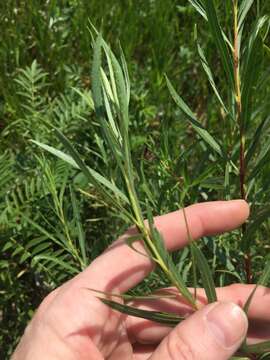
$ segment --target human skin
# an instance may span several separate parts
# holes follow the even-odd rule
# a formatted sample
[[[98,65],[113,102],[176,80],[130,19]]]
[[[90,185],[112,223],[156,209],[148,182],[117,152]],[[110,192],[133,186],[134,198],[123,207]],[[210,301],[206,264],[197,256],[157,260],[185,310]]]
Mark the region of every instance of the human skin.
[[[27,328],[11,360],[41,360],[45,359],[56,360],[99,360],[103,359],[116,360],[129,360],[161,359],[168,360],[180,359],[200,360],[229,359],[241,344],[247,332],[247,318],[241,309],[255,285],[237,284],[217,289],[218,302],[207,306],[203,290],[199,290],[201,308],[173,329],[150,321],[124,315],[112,310],[98,299],[96,293],[88,290],[89,288],[112,293],[123,293],[137,284],[153,269],[153,265],[148,258],[139,254],[126,245],[125,239],[131,232],[127,232],[115,242],[84,271],[55,290],[44,299]],[[216,234],[231,230],[241,225],[249,215],[248,205],[242,200],[222,201],[198,204],[186,207],[186,213],[192,238],[197,239],[203,236]],[[249,340],[253,342],[270,338],[270,312],[269,308],[270,290],[259,286],[249,309]],[[184,247],[188,242],[183,214],[180,210],[175,212],[155,218],[155,224],[164,237],[166,246],[170,251]],[[165,299],[137,302],[135,306],[155,310],[177,311],[181,316],[192,312],[179,295],[176,299]],[[135,246],[143,246],[138,242]]]

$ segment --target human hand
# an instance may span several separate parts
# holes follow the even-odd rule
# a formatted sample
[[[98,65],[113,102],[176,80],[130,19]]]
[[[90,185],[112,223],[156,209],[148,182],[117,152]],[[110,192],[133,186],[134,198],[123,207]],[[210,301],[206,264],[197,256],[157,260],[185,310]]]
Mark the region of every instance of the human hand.
[[[86,359],[97,360],[104,359],[115,360],[130,359],[137,360],[152,359],[193,359],[197,360],[228,359],[237,349],[243,340],[247,330],[247,320],[241,309],[232,302],[242,306],[252,290],[250,285],[235,285],[217,290],[220,302],[204,306],[202,309],[191,315],[172,330],[152,322],[124,315],[114,311],[100,301],[95,295],[85,288],[90,288],[106,292],[123,293],[137,284],[152,270],[153,264],[145,257],[139,254],[125,245],[125,234],[100,256],[83,272],[49,294],[42,303],[27,328],[11,360],[41,360],[45,359],[60,360],[82,360]],[[235,229],[246,219],[249,211],[246,202],[240,201],[202,203],[191,206],[185,209],[193,239]],[[180,210],[166,215],[155,218],[155,224],[164,237],[167,249],[174,250],[187,245],[186,227]],[[255,327],[251,326],[252,336],[258,339],[267,335],[266,329],[270,316],[268,308],[270,296],[268,290],[260,288],[251,304],[249,316]],[[180,296],[177,302],[167,299],[137,304],[138,306],[164,310],[164,307],[176,307],[180,315],[191,311],[188,307],[179,301]],[[204,295],[202,289],[200,293],[203,305]]]

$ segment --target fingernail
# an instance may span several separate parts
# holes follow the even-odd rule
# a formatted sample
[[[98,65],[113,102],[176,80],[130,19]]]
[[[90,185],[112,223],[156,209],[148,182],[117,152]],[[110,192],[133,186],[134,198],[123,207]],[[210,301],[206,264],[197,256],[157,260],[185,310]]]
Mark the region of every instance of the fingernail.
[[[206,323],[209,331],[218,343],[224,347],[229,348],[242,342],[246,334],[248,326],[247,318],[245,314],[241,308],[236,305],[232,303],[218,303],[210,309],[210,310],[206,315]]]

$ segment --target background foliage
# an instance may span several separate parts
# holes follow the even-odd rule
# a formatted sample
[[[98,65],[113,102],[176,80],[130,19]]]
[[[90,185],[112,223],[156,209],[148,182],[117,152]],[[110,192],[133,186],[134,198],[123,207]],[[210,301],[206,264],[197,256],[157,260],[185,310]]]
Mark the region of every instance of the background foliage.
[[[202,68],[196,45],[194,24],[198,26],[200,43],[214,74],[214,80],[222,95],[226,96],[228,87],[220,62],[206,23],[186,0],[105,0],[19,1],[11,0],[0,4],[0,138],[0,340],[0,358],[8,358],[27,322],[42,299],[50,290],[81,270],[129,225],[104,204],[93,187],[89,187],[83,175],[60,160],[43,154],[30,140],[34,139],[61,149],[59,141],[46,124],[50,123],[62,131],[73,143],[88,164],[111,179],[117,179],[117,169],[98,132],[90,93],[91,83],[90,77],[92,52],[88,18],[101,32],[113,49],[118,49],[118,39],[124,51],[131,79],[130,127],[132,135],[131,144],[133,160],[138,172],[147,178],[148,188],[143,182],[137,187],[141,198],[148,197],[151,189],[151,204],[154,214],[161,214],[198,201],[241,197],[237,177],[231,176],[231,182],[224,187],[224,169],[218,160],[187,123],[171,98],[164,77],[165,72],[178,91],[196,114],[201,123],[237,158],[239,146],[232,128],[215,96]],[[252,257],[254,279],[260,272],[269,247],[269,149],[270,145],[269,120],[269,49],[261,46],[255,51],[257,87],[252,95],[253,107],[246,140],[249,151],[248,176],[252,214],[248,230],[249,247]],[[216,284],[220,285],[243,280],[244,274],[235,266],[243,260],[239,247],[239,232],[202,240],[212,271],[226,268],[230,273],[215,271]],[[248,14],[245,37],[260,16],[270,12],[270,2],[257,0]],[[223,29],[230,31],[233,25],[230,1],[217,0],[217,4]],[[173,256],[185,279],[189,279],[190,263],[187,249]],[[135,290],[146,291],[166,284],[155,273]],[[270,45],[269,36],[263,42]],[[90,196],[82,195],[85,190]]]

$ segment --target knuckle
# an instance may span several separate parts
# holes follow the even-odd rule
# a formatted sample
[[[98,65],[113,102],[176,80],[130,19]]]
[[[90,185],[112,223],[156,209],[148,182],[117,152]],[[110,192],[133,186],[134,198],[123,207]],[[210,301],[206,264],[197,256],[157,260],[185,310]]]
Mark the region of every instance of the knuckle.
[[[190,343],[183,335],[181,330],[183,329],[179,328],[176,328],[168,337],[167,346],[167,350],[169,357],[170,360],[195,360],[195,354],[191,344]]]

